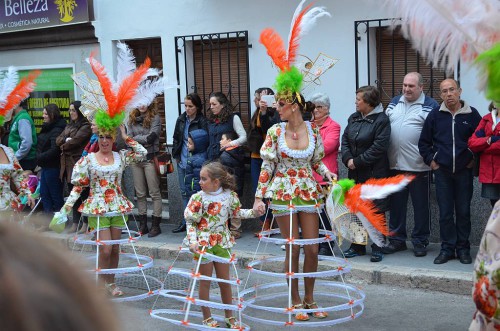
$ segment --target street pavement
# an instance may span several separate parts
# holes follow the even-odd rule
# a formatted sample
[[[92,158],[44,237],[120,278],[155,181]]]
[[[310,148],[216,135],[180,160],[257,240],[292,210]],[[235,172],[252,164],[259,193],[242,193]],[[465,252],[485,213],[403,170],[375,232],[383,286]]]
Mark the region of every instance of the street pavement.
[[[333,327],[337,330],[466,330],[469,324],[474,310],[474,305],[471,298],[473,265],[463,265],[456,259],[442,265],[433,265],[433,260],[439,253],[439,245],[430,244],[428,256],[418,258],[413,256],[410,243],[408,243],[409,250],[385,256],[381,263],[370,263],[369,255],[348,259],[352,267],[351,272],[345,278],[346,283],[361,288],[366,294],[364,311],[360,317],[346,323]],[[155,258],[154,276],[165,282],[165,287],[173,286],[171,275],[166,277],[168,268],[175,260],[174,267],[191,268],[190,256],[186,254],[179,255],[179,248],[185,233],[172,234],[173,225],[162,224],[162,234],[154,238],[143,237],[134,244],[138,253]],[[179,303],[169,299],[154,296],[141,301],[120,303],[116,305],[124,330],[179,330],[184,329],[149,316],[149,309],[179,308]],[[256,257],[269,256],[283,256],[284,254],[279,245],[261,242],[251,233],[243,233],[242,238],[238,239],[233,251],[239,259],[240,279],[245,279],[248,272],[244,266]],[[79,250],[73,243],[74,236],[47,232],[46,236],[63,243],[72,249]],[[253,330],[273,330],[290,329],[290,327],[278,327],[247,321]],[[277,281],[264,276],[258,276],[262,282]],[[122,245],[122,251],[132,252],[131,245]],[[215,299],[218,295],[217,286],[213,285],[212,295]],[[320,266],[325,269],[332,265],[327,262],[320,262]],[[335,256],[341,256],[338,247],[334,247]],[[317,301],[329,302],[318,294]],[[265,313],[255,312],[256,316],[267,317]],[[329,290],[318,286],[318,293]],[[474,258],[478,248],[473,248],[472,252]],[[344,242],[342,249],[347,248],[348,243]]]

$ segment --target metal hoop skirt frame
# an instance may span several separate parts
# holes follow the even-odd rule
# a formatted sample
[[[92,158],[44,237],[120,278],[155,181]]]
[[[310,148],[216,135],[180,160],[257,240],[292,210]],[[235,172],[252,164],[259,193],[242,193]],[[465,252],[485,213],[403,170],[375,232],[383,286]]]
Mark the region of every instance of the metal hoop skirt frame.
[[[167,318],[159,315],[161,314],[176,315],[184,315],[185,312],[180,310],[166,309],[156,309],[150,311],[150,316],[154,318],[166,321],[176,325],[198,330],[214,330],[214,328],[200,324],[196,324],[189,322],[184,322],[178,319]],[[225,323],[224,321],[224,317],[216,315],[212,315],[212,318],[219,322]],[[251,329],[247,324],[239,322],[241,323],[241,330],[250,331]],[[198,312],[191,312],[191,315],[203,319],[203,315]],[[216,330],[226,330],[230,331],[234,329],[224,327],[220,327]]]

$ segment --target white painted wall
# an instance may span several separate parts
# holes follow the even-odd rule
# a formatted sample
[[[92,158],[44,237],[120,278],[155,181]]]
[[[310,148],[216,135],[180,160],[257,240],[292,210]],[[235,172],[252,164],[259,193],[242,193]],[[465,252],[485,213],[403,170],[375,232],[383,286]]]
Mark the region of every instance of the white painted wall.
[[[164,73],[175,79],[175,56],[174,37],[184,35],[249,30],[249,42],[253,47],[249,49],[250,67],[250,86],[251,92],[260,86],[273,86],[276,71],[264,48],[258,41],[260,32],[267,27],[273,27],[286,41],[289,31],[290,21],[298,1],[284,0],[256,0],[250,1],[231,0],[94,0],[96,36],[99,40],[102,63],[109,68],[113,68],[115,55],[114,43],[118,40],[160,37],[162,41],[162,52],[164,64]],[[332,18],[323,18],[318,23],[302,41],[299,53],[314,59],[319,51],[341,60],[321,78],[322,84],[313,91],[308,89],[308,94],[321,91],[326,93],[330,96],[332,103],[331,117],[345,127],[347,118],[354,110],[355,81],[354,38],[354,20],[388,18],[381,9],[379,1],[357,0],[348,2],[340,0],[317,0],[316,5],[325,6],[332,15]],[[67,63],[71,60],[76,64],[76,71],[91,69],[83,62],[93,47],[88,45],[1,52],[0,67],[10,65],[47,64],[60,62]],[[462,65],[461,80],[463,91],[462,97],[479,110],[482,115],[486,113],[488,104],[483,95],[477,91],[476,72]],[[177,92],[169,89],[165,95],[168,141],[170,144],[177,114]],[[366,81],[361,80],[359,84],[364,85]]]

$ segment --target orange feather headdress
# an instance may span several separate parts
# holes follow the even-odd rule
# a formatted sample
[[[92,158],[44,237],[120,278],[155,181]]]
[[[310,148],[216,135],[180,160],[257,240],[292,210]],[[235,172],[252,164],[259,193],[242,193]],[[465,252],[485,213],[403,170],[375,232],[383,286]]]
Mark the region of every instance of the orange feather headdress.
[[[32,92],[36,86],[35,79],[39,76],[41,72],[37,70],[31,72],[18,83],[19,78],[17,70],[12,66],[2,75],[2,79],[0,82],[0,125],[3,125],[7,113],[29,96],[30,92]]]
[[[291,28],[288,40],[287,50],[285,44],[277,32],[270,28],[264,29],[261,33],[259,41],[266,47],[268,55],[270,56],[274,63],[280,70],[280,72],[276,79],[275,87],[278,97],[286,100],[290,103],[297,98],[300,98],[300,93],[302,85],[303,77],[302,73],[294,66],[301,37],[307,33],[314,24],[318,18],[331,15],[322,7],[314,7],[310,4],[302,9],[306,0],[302,0],[296,8],[291,24]]]

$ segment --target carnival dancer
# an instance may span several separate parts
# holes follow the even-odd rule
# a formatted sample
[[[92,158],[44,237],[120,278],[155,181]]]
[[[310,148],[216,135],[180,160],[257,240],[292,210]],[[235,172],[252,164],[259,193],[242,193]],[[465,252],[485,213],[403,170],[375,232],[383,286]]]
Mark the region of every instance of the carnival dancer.
[[[248,218],[253,218],[261,215],[257,209],[242,209],[238,196],[234,191],[236,187],[234,177],[228,173],[224,166],[218,162],[211,162],[202,167],[200,174],[200,185],[202,190],[192,195],[186,208],[184,214],[187,224],[187,234],[182,245],[189,246],[190,251],[195,254],[195,259],[202,259],[199,269],[199,274],[211,277],[214,268],[218,279],[229,280],[229,264],[211,261],[201,256],[205,252],[226,259],[231,258],[231,248],[236,242],[228,227],[228,221],[231,217]],[[222,302],[226,304],[232,304],[232,297],[231,284],[219,282]],[[240,323],[231,310],[225,310],[225,322],[227,328],[240,329]],[[203,320],[203,325],[211,327],[219,327],[218,322],[212,318],[210,308],[202,306]],[[200,300],[209,300],[210,280],[200,280],[199,295]]]
[[[28,186],[27,181],[23,181],[23,170],[12,149],[0,143],[0,211],[18,210],[21,205],[21,198],[26,197],[28,206],[34,206],[35,204]],[[33,91],[36,85],[34,81],[40,73],[39,71],[30,72],[28,76],[19,81],[18,71],[13,67],[9,67],[3,74],[0,83],[0,139],[5,134],[5,130],[3,126],[5,117],[7,113],[12,111],[19,103],[28,97],[30,92]],[[11,190],[11,183],[13,183],[18,192],[16,193]]]
[[[306,110],[306,101],[300,93],[304,77],[297,67],[293,66],[296,58],[300,37],[309,30],[317,19],[324,16],[331,16],[323,8],[307,6],[302,10],[305,1],[301,1],[294,14],[290,30],[288,49],[284,49],[284,44],[280,36],[272,29],[266,29],[261,33],[260,42],[264,44],[273,61],[280,70],[275,86],[276,90],[277,110],[282,121],[288,122],[276,124],[269,129],[260,153],[263,161],[254,203],[254,209],[264,210],[263,197],[272,199],[270,207],[273,211],[283,237],[291,241],[286,246],[285,270],[290,274],[298,272],[300,246],[293,243],[293,238],[299,238],[300,231],[303,239],[319,238],[319,224],[318,213],[323,203],[322,189],[313,176],[313,169],[319,174],[330,181],[336,178],[336,174],[330,172],[321,160],[324,156],[324,150],[319,130],[315,123],[304,121],[302,115]],[[298,287],[298,279],[286,278],[290,287],[289,309],[319,309],[314,299],[314,287],[315,279],[311,277],[304,278],[305,294],[302,302]],[[317,271],[318,263],[318,244],[304,245],[305,256],[303,269],[304,273]],[[309,321],[309,314],[300,311],[295,314],[295,319],[302,321]],[[327,312],[315,310],[312,314],[315,318],[327,318]]]
[[[103,66],[91,56],[89,61],[93,71],[97,77],[107,104],[101,105],[95,112],[87,116],[92,122],[94,118],[97,126],[99,151],[82,157],[76,164],[73,170],[72,179],[73,188],[65,204],[61,210],[63,216],[70,211],[85,187],[90,187],[89,196],[77,210],[88,217],[89,227],[96,231],[96,241],[98,245],[96,270],[107,269],[117,269],[119,260],[119,244],[106,244],[106,241],[112,241],[121,239],[122,228],[126,228],[127,214],[131,213],[134,206],[122,193],[121,184],[122,175],[126,166],[141,162],[146,158],[147,150],[141,145],[127,135],[123,122],[126,116],[126,111],[135,108],[138,103],[145,104],[152,101],[157,94],[156,90],[147,93],[149,100],[140,99],[140,103],[137,98],[142,98],[141,87],[146,86],[157,85],[158,79],[151,84],[142,84],[150,75],[157,76],[158,72],[150,68],[151,61],[147,57],[144,63],[136,69],[135,61],[130,50],[125,44],[119,43],[118,69],[117,82],[112,81]],[[98,273],[100,277],[105,283],[106,288],[112,296],[123,296],[123,291],[115,285],[115,275],[107,273]],[[113,152],[113,145],[115,141],[118,127],[122,139],[131,150],[124,149],[119,152]],[[158,91],[163,91],[163,86]]]

